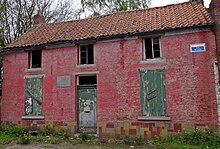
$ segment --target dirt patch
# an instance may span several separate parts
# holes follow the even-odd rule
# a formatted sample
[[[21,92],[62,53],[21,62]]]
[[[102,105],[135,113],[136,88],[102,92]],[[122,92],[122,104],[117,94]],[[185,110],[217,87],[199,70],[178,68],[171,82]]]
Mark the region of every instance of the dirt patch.
[[[104,146],[100,145],[100,146],[88,144],[74,144],[70,142],[66,142],[57,144],[52,144],[41,142],[43,143],[38,142],[40,143],[32,143],[28,145],[19,145],[15,143],[11,143],[5,146],[0,147],[2,149],[113,149],[111,148],[118,149],[133,149],[131,148],[140,149],[155,149],[157,148],[146,146],[138,146],[140,147],[131,146],[117,147],[117,145],[115,146],[107,147],[109,146]]]

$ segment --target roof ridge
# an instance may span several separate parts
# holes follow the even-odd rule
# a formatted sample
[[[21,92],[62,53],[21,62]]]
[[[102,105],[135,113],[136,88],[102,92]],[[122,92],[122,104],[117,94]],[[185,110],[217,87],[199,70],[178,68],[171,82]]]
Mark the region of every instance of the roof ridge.
[[[42,24],[38,26],[33,27],[25,33],[18,39],[7,46],[6,48],[11,48],[20,47],[41,45],[58,41],[65,41],[69,40],[76,41],[85,40],[93,38],[111,37],[123,35],[131,35],[147,32],[151,32],[171,30],[183,28],[197,27],[204,26],[208,27],[214,23],[213,19],[209,15],[207,9],[200,3],[190,2],[186,2],[157,7],[148,8],[128,11],[116,12],[104,15],[81,19],[54,23]],[[183,18],[179,18],[183,16]]]

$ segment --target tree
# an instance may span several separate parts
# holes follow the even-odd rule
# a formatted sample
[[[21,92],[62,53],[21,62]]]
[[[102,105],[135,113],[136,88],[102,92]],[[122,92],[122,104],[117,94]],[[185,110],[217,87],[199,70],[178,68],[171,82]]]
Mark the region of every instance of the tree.
[[[4,46],[10,43],[17,38],[31,27],[33,26],[33,16],[37,14],[43,15],[45,18],[46,22],[56,22],[61,21],[78,18],[80,17],[80,11],[72,6],[72,2],[69,0],[70,1],[59,0],[61,1],[47,0],[0,0],[0,46]]]
[[[135,9],[148,8],[151,2],[151,0],[81,0],[82,8],[83,11],[86,12],[91,12],[93,16],[94,15],[98,15],[102,14],[115,12],[120,11],[133,10]]]

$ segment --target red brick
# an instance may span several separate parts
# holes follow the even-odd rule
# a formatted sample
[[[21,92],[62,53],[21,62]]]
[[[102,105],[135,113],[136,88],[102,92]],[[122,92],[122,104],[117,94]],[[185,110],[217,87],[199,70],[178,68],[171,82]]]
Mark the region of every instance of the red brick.
[[[132,122],[131,125],[136,126],[140,126],[142,124],[139,122]]]
[[[121,135],[125,135],[125,131],[123,127],[121,127]]]
[[[42,65],[44,69],[32,73],[25,71],[28,67],[28,52],[21,52],[8,54],[4,55],[3,66],[4,71],[3,76],[4,80],[2,84],[2,112],[1,121],[17,122],[22,121],[22,116],[24,116],[25,84],[24,76],[44,74],[43,85],[43,114],[46,122],[66,122],[73,121],[77,122],[76,77],[73,73],[82,72],[98,72],[97,77],[97,117],[99,122],[130,122],[133,126],[138,125],[137,118],[141,114],[140,97],[140,81],[138,68],[165,67],[165,77],[166,95],[167,113],[171,118],[171,123],[183,122],[184,123],[218,124],[217,115],[217,104],[214,77],[213,62],[217,59],[215,44],[215,35],[210,31],[174,35],[170,36],[161,35],[161,44],[163,59],[156,63],[140,63],[143,59],[142,46],[142,39],[119,40],[106,42],[98,42],[94,44],[95,56],[95,66],[89,67],[77,67],[77,46],[71,46],[63,48],[45,49],[42,50]],[[59,76],[71,76],[71,86],[64,88],[56,88],[56,78]],[[189,49],[190,45],[190,44],[206,43],[206,52],[195,53],[191,53]],[[148,124],[140,124],[144,127],[148,127],[150,131],[155,131],[153,121]],[[174,126],[175,131],[181,130],[179,126]],[[121,133],[125,134],[124,129],[121,127]],[[62,107],[65,110],[61,111]]]
[[[136,129],[129,129],[129,135],[136,135]]]
[[[45,124],[45,121],[37,121],[37,124]]]
[[[106,128],[114,128],[114,124],[106,124]]]
[[[179,132],[182,131],[182,127],[181,124],[174,124],[174,130],[175,132]]]
[[[99,129],[99,135],[98,133],[99,137],[102,137],[102,127],[97,128]]]
[[[155,131],[151,131],[151,137],[156,137],[157,136],[157,132]]]

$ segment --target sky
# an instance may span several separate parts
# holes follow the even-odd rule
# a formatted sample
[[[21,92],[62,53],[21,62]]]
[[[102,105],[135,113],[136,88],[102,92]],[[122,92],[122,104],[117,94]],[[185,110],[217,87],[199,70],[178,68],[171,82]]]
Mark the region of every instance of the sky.
[[[162,6],[164,6],[170,4],[180,3],[185,2],[190,0],[152,0],[151,5],[151,7]],[[211,1],[212,0],[204,0],[204,4],[206,8],[207,7],[208,8]]]
[[[190,0],[152,0],[151,5],[151,7],[162,6],[168,5],[171,4],[180,3],[185,2]],[[212,0],[204,0],[204,4],[206,8],[207,7],[208,8],[211,1]],[[76,0],[74,1],[75,3],[80,5],[80,0]]]
[[[150,7],[164,6],[166,5],[180,3],[190,1],[188,0],[153,0],[151,1],[151,5]],[[211,0],[204,0],[204,4],[206,8],[209,8],[209,3],[210,5]],[[74,0],[74,3],[76,7],[77,9],[79,5],[80,7],[80,0]],[[81,17],[83,18],[88,16],[87,12],[86,14],[85,12]]]

